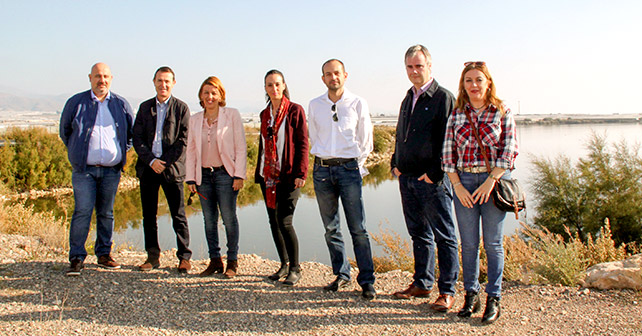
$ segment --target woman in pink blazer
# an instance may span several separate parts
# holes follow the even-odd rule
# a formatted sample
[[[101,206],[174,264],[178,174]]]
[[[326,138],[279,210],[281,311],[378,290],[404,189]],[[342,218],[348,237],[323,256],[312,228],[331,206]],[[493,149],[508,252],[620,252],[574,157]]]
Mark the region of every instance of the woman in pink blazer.
[[[198,96],[204,111],[197,113],[190,118],[188,134],[186,165],[186,182],[191,192],[198,192],[203,212],[206,236],[210,259],[210,263],[206,270],[199,274],[202,277],[224,272],[224,267],[219,247],[218,226],[219,209],[224,225],[227,238],[227,267],[223,275],[229,278],[236,276],[238,265],[237,259],[239,236],[239,227],[236,211],[236,203],[238,192],[243,186],[246,173],[247,148],[242,120],[237,109],[225,107],[225,90],[218,77],[210,76],[202,83]]]

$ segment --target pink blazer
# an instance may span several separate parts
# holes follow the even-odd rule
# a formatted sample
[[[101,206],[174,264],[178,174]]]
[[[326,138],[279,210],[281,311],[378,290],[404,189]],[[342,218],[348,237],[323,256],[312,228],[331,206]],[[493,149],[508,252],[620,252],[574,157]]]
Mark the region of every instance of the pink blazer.
[[[238,110],[233,108],[224,107],[220,107],[219,112],[216,135],[217,139],[217,145],[225,168],[231,176],[246,179],[247,148],[243,124]],[[202,126],[204,115],[203,110],[190,117],[187,142],[186,165],[186,181],[195,181],[197,185],[201,185],[202,177],[201,167],[202,151]]]

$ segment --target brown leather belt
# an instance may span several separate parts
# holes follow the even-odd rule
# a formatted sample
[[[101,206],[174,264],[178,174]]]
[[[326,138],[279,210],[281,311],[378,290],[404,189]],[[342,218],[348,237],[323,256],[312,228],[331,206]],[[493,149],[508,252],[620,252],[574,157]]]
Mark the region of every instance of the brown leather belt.
[[[461,170],[464,172],[471,173],[485,173],[487,172],[487,168],[484,166],[474,166],[472,167],[465,167]]]

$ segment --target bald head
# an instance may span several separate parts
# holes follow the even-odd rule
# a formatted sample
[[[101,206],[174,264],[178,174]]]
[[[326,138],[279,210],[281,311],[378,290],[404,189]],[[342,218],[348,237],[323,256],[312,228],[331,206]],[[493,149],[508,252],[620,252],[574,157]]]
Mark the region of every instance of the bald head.
[[[92,66],[89,76],[92,91],[100,101],[103,101],[109,92],[111,84],[112,76],[111,71],[108,65],[104,63],[97,63]]]

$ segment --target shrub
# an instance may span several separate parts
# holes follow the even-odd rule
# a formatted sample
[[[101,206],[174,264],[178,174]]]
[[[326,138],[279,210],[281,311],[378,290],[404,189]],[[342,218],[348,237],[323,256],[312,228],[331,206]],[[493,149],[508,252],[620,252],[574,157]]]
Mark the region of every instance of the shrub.
[[[373,132],[373,152],[383,154],[383,153],[392,152],[393,150],[392,146],[394,146],[395,136],[396,131],[395,127],[389,126],[375,126]]]
[[[66,148],[57,134],[49,133],[43,128],[31,128],[27,129],[11,128],[4,134],[4,140],[15,141],[15,145],[6,144],[0,151],[0,179],[9,189],[16,190],[43,189],[59,186],[67,186],[71,184],[71,167],[68,161]]]
[[[588,143],[589,155],[582,159],[573,167],[568,158],[561,156],[552,161],[539,158],[534,159],[535,171],[532,187],[534,196],[537,201],[535,222],[539,227],[547,229],[554,233],[564,235],[566,227],[583,242],[587,242],[589,238],[595,239],[599,234],[605,218],[609,218],[614,240],[617,245],[635,241],[642,242],[642,203],[638,200],[642,199],[642,159],[639,155],[639,146],[628,147],[624,141],[617,143],[609,149],[605,137],[594,134]]]

